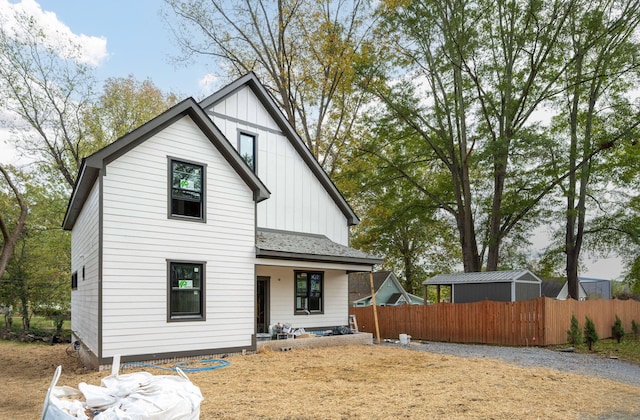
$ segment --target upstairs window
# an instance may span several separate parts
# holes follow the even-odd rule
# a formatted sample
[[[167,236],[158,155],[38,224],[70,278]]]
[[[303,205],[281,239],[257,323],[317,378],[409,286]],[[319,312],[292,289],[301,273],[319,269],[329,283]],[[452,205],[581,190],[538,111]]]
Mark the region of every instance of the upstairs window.
[[[204,268],[204,263],[194,262],[168,261],[169,277],[168,316],[169,320],[204,320],[204,287],[205,283]]]
[[[238,150],[240,155],[247,164],[252,170],[254,173],[256,170],[256,158],[255,141],[256,137],[253,135],[241,132],[239,136],[239,141]]]
[[[170,159],[170,212],[169,217],[180,218],[204,221],[205,208],[204,179],[205,166],[193,163]]]
[[[323,313],[323,272],[318,272],[295,271],[295,314],[318,314]]]

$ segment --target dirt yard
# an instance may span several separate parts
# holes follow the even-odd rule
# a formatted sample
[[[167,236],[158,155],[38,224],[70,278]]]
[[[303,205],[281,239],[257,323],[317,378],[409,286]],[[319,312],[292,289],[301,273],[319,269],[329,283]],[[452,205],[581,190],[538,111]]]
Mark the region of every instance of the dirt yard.
[[[635,418],[640,415],[640,388],[615,382],[545,369],[527,369],[488,359],[465,359],[398,348],[371,346],[353,346],[229,356],[230,366],[210,371],[189,374],[190,380],[200,388],[205,398],[201,405],[201,418],[348,419],[393,418],[475,418],[490,419],[541,418],[573,419],[580,418]],[[45,394],[57,364],[64,366],[59,384],[77,387],[79,381],[97,385],[109,372],[84,372],[75,359],[66,355],[64,345],[28,345],[0,340],[0,419],[39,419]],[[162,370],[150,369],[153,374],[167,374]]]

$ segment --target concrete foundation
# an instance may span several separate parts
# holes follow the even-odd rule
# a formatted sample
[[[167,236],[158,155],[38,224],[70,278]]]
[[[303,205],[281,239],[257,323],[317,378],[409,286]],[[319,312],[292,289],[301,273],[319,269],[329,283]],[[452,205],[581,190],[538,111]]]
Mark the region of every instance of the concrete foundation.
[[[334,346],[357,345],[373,345],[373,335],[370,333],[357,333],[353,334],[328,336],[322,336],[306,338],[294,338],[281,340],[257,341],[257,350],[264,349],[269,349],[279,351],[283,351],[300,348],[313,348]]]

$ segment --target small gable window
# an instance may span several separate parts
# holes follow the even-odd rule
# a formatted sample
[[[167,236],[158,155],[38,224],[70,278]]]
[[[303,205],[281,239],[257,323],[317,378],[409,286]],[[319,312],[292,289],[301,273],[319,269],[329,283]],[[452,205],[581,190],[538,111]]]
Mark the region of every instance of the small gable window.
[[[71,288],[72,290],[76,290],[78,286],[78,275],[77,270],[75,273],[74,271],[71,277]]]
[[[168,286],[168,321],[185,320],[204,320],[204,295],[205,275],[204,271],[205,265],[201,262],[168,261],[168,269],[169,273]]]
[[[239,137],[238,152],[242,158],[252,170],[254,173],[256,170],[256,139],[255,135],[240,132]]]
[[[319,314],[323,313],[323,272],[295,271],[295,314]]]
[[[170,159],[170,171],[169,169],[170,188],[169,217],[201,221],[205,221],[205,166],[200,164],[172,159]]]

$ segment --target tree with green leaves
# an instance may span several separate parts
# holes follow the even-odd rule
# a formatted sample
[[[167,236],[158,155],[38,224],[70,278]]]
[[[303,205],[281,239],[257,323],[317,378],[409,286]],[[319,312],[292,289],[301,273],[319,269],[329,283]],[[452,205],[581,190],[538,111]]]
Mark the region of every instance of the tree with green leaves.
[[[23,12],[16,12],[15,26],[0,21],[0,104],[7,112],[2,115],[10,116],[1,122],[11,129],[16,146],[21,152],[37,162],[43,171],[67,184],[72,189],[81,159],[87,153],[85,147],[87,140],[83,119],[92,97],[92,68],[79,60],[79,47],[70,42],[64,48],[66,56],[62,56],[59,48],[55,48],[35,21]]]
[[[88,109],[85,116],[85,122],[93,151],[105,146],[138,127],[165,111],[177,103],[177,96],[173,93],[164,93],[154,85],[151,80],[137,81],[131,75],[125,78],[110,78],[105,81],[102,92],[97,99]]]
[[[593,344],[595,344],[599,339],[599,338],[594,322],[587,316],[585,319],[584,333],[583,334],[584,338],[584,342],[587,344],[589,351],[592,351]]]
[[[24,229],[29,211],[29,207],[24,197],[24,192],[20,190],[19,186],[14,180],[10,172],[16,172],[15,168],[7,168],[0,162],[0,172],[3,177],[0,183],[0,232],[2,235],[2,242],[0,245],[0,279],[2,279],[10,259],[12,256]],[[7,301],[1,302],[7,304]]]
[[[370,141],[361,143],[361,149],[355,149],[350,156],[349,162],[335,178],[336,182],[354,208],[362,218],[362,222],[353,229],[351,245],[385,257],[384,268],[395,272],[408,292],[422,295],[422,282],[435,273],[451,270],[455,261],[459,260],[459,251],[455,244],[455,229],[443,216],[439,208],[415,193],[414,187],[392,167],[379,160],[372,160],[367,148],[377,146],[377,153],[388,158],[400,159],[397,149],[385,146],[394,138],[411,134],[406,131],[402,132],[402,125],[398,125],[372,110],[364,123]],[[435,179],[435,170],[425,174],[425,179]]]
[[[43,308],[66,308],[67,313],[70,297],[69,283],[70,235],[61,229],[60,221],[66,205],[66,186],[49,182],[45,177],[32,173],[20,172],[20,179],[23,186],[22,199],[28,211],[23,228],[17,237],[16,244],[8,262],[4,275],[0,277],[0,301],[17,309],[22,315],[23,331],[29,331],[31,314],[41,313]],[[0,213],[14,216],[17,210],[0,205]]]
[[[368,52],[375,44],[370,30],[372,5],[366,0],[325,0],[314,2],[299,0],[280,0],[273,2],[262,0],[245,0],[233,3],[222,0],[192,0],[188,1],[166,0],[170,12],[179,18],[179,26],[173,29],[186,57],[191,60],[195,56],[221,60],[217,63],[231,79],[251,71],[255,72],[280,107],[291,124],[301,136],[309,149],[331,176],[336,169],[351,139],[351,131],[359,117],[365,96],[356,89],[356,70],[360,63],[368,59]]]
[[[640,20],[640,1],[594,2],[577,2],[569,17],[566,27],[567,53],[568,59],[560,81],[563,93],[557,97],[558,114],[554,119],[553,131],[562,141],[560,149],[554,157],[554,166],[569,176],[559,185],[566,200],[564,250],[566,254],[566,272],[570,297],[577,299],[579,295],[578,271],[581,253],[587,234],[596,232],[589,229],[589,221],[601,214],[611,223],[618,224],[609,214],[616,204],[611,205],[609,197],[619,194],[620,188],[628,188],[611,179],[611,175],[616,170],[615,154],[610,151],[624,142],[630,143],[638,138],[640,121],[640,111],[632,105],[631,93],[639,76],[640,44],[634,39]]]
[[[563,70],[559,60],[563,53],[560,35],[573,4],[569,1],[555,3],[490,1],[472,2],[426,2],[391,1],[382,3],[379,13],[383,18],[385,34],[390,34],[394,54],[386,59],[394,66],[371,71],[376,78],[369,86],[397,123],[405,126],[422,140],[419,149],[403,144],[406,136],[396,139],[395,147],[409,155],[399,160],[392,160],[382,154],[375,143],[367,148],[373,157],[396,169],[422,195],[448,213],[456,223],[464,271],[497,270],[500,266],[500,250],[505,238],[520,226],[533,224],[540,216],[540,203],[558,181],[551,178],[547,156],[552,137],[545,135],[533,121],[532,115],[555,94],[555,82]],[[411,164],[418,168],[430,165],[448,176],[437,181],[446,183],[446,187],[415,177]],[[408,74],[400,82],[394,77],[399,66]]]
[[[622,327],[622,322],[616,313],[615,321],[612,327],[612,337],[616,339],[617,343],[619,344],[624,337],[625,335],[625,331],[623,325]]]
[[[574,314],[572,314],[569,331],[567,329],[567,343],[574,345],[578,345],[582,344],[583,340],[583,336],[579,326],[578,320]]]

